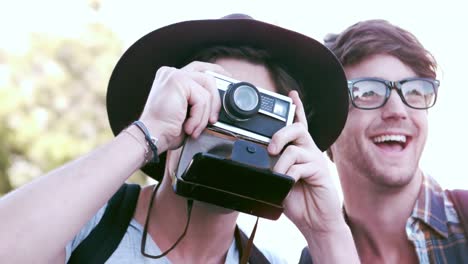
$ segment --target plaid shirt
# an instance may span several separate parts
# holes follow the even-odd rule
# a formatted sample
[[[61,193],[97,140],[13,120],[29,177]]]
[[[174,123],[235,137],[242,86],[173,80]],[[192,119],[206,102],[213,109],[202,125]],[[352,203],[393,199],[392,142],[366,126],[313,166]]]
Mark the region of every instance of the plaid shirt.
[[[422,186],[413,211],[406,224],[406,231],[408,239],[414,244],[420,263],[468,263],[468,242],[462,226],[452,203],[437,182],[429,176],[425,176],[423,182]]]

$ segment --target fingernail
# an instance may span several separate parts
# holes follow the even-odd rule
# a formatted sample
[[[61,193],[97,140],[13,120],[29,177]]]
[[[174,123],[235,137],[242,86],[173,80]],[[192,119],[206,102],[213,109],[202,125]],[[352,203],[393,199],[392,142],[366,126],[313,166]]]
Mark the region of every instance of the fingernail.
[[[272,153],[276,153],[276,146],[272,143],[270,143],[268,147],[269,152]]]
[[[210,122],[212,123],[216,123],[217,122],[218,116],[217,114],[213,114],[210,118]]]

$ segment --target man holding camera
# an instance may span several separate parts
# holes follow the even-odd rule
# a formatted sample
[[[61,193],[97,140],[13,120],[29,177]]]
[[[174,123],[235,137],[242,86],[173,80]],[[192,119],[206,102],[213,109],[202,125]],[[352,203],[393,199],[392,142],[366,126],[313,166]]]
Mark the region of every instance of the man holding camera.
[[[273,134],[264,148],[269,156],[278,157],[270,169],[280,177],[289,177],[296,183],[282,205],[285,213],[305,236],[317,262],[359,262],[350,231],[343,218],[337,193],[331,179],[322,151],[330,146],[342,129],[347,111],[347,96],[344,89],[345,80],[341,66],[326,48],[314,40],[295,32],[255,20],[243,15],[232,15],[222,19],[189,21],[171,25],[154,31],[142,38],[126,51],[113,72],[109,86],[107,101],[110,123],[117,137],[107,144],[82,157],[51,172],[7,195],[0,202],[0,259],[13,263],[62,263],[74,258],[73,252],[88,237],[103,226],[121,225],[119,214],[108,221],[106,203],[130,176],[141,167],[152,177],[160,180],[159,185],[144,187],[137,198],[136,208],[130,222],[108,258],[96,262],[92,254],[81,263],[148,263],[157,257],[156,263],[220,263],[257,262],[248,259],[251,246],[247,245],[244,251],[236,236],[237,203],[224,207],[201,201],[194,201],[174,192],[177,183],[183,182],[177,173],[181,147],[188,138],[197,139],[218,122],[225,103],[221,98],[216,78],[207,71],[238,80],[244,81],[273,93],[287,95],[296,107],[291,125],[284,126]],[[281,262],[278,257],[263,251],[266,261]],[[93,245],[114,243],[113,239],[102,238]],[[305,88],[301,93],[306,104],[302,105],[298,90],[301,85]],[[190,191],[199,188],[201,184],[190,184]],[[269,181],[259,188],[269,188]],[[204,188],[219,194],[219,190]]]
[[[337,56],[343,64],[347,78],[350,97],[349,113],[345,127],[338,139],[327,152],[336,165],[344,194],[344,209],[361,261],[368,263],[468,263],[468,255],[467,230],[463,231],[463,212],[468,213],[468,199],[449,191],[445,191],[428,175],[419,168],[419,161],[427,138],[428,128],[428,108],[432,107],[436,101],[439,82],[436,78],[436,63],[433,57],[410,32],[382,20],[370,20],[355,24],[338,35],[329,35],[325,43]],[[303,261],[309,252],[304,250]],[[312,258],[315,264],[314,254]]]

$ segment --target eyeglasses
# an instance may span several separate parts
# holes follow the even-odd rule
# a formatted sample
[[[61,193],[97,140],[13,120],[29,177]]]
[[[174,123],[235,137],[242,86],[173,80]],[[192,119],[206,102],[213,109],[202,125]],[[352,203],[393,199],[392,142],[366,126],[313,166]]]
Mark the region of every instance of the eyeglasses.
[[[360,109],[376,109],[384,106],[390,96],[392,89],[395,89],[403,102],[407,106],[414,109],[427,109],[431,107],[435,104],[437,97],[437,91],[440,84],[438,80],[427,78],[410,78],[397,81],[390,81],[378,78],[361,78],[348,81],[348,88],[353,106]]]

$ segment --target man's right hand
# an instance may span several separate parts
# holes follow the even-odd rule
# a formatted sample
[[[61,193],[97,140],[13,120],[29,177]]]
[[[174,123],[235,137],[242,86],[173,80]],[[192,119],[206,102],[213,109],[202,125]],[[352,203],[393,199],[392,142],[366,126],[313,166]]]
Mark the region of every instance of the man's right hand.
[[[51,171],[37,180],[31,182],[0,198],[0,218],[2,222],[0,229],[0,259],[7,259],[12,263],[38,263],[65,262],[65,248],[81,229],[118,189],[141,165],[143,156],[141,145],[136,143],[133,137],[126,135],[119,135],[110,142],[77,159]],[[209,70],[228,75],[219,65],[208,63],[194,62],[181,69],[163,67],[157,73],[140,120],[144,122],[152,135],[160,140],[157,145],[160,152],[175,148],[180,145],[185,134],[197,137],[209,122],[216,122],[220,106],[219,94],[216,87],[214,77],[203,72]]]
[[[217,121],[221,103],[218,90],[215,83],[215,79],[210,75],[205,73],[207,70],[230,76],[221,66],[215,64],[202,62],[193,62],[180,69],[166,67],[162,67],[158,70],[144,109],[140,119],[148,128],[151,134],[158,139],[158,148],[159,154],[169,149],[174,149],[180,146],[185,135],[187,135],[197,138],[202,132],[209,122],[214,123]]]

